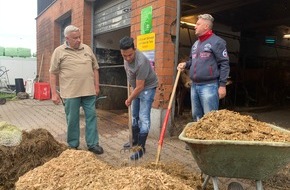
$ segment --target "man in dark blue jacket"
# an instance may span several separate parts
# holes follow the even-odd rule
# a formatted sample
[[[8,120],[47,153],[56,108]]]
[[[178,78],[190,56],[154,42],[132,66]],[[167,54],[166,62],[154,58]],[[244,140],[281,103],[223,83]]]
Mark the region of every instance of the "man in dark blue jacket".
[[[191,94],[192,116],[195,121],[199,120],[205,114],[209,112],[214,110],[218,110],[219,106],[219,99],[226,97],[226,84],[230,69],[229,64],[229,60],[226,47],[226,42],[221,38],[214,34],[212,30],[214,18],[208,14],[203,14],[198,16],[198,19],[195,28],[195,33],[198,39],[192,46],[189,60],[186,62],[179,63],[177,68],[182,70],[186,69],[190,69],[190,77],[193,82],[191,88]]]

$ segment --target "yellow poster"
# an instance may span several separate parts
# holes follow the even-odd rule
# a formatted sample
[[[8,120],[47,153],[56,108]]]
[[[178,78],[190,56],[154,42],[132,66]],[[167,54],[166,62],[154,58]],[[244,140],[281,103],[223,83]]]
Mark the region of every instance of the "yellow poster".
[[[146,34],[137,36],[137,49],[141,51],[144,51],[155,50],[155,33],[148,33],[150,34]]]

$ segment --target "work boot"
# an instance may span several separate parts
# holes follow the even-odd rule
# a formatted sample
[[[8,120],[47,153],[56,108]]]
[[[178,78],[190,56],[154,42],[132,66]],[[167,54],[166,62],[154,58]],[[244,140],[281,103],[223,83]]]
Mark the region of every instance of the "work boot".
[[[139,133],[139,137],[138,146],[140,146],[140,149],[135,152],[135,153],[131,155],[130,159],[133,160],[137,160],[142,157],[145,153],[145,146],[148,134],[149,133],[141,133],[140,135]]]
[[[95,146],[88,149],[88,150],[96,154],[103,154],[104,151],[102,147],[98,145]]]
[[[138,143],[138,139],[140,130],[139,127],[132,127],[132,139],[133,143],[132,141],[133,146],[136,146]],[[130,146],[130,142],[128,142],[126,143],[122,146],[126,149],[130,148],[131,144]]]

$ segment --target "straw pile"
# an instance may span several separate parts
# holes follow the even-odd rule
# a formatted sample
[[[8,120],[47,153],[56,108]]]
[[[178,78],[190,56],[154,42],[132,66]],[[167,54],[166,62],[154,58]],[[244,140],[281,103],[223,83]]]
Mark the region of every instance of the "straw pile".
[[[192,124],[192,126],[186,129],[185,134],[186,137],[191,138],[203,140],[230,140],[253,141],[281,142],[290,142],[290,133],[286,133],[275,129],[269,126],[269,124],[255,120],[251,116],[243,115],[239,114],[239,113],[227,110],[220,110],[218,111],[213,111],[208,113],[201,119],[197,122]]]
[[[22,139],[22,131],[17,127],[5,121],[0,121],[0,145],[7,146],[12,147],[10,146],[15,146],[19,145]]]
[[[106,190],[121,189],[125,190],[134,189],[142,190],[153,189],[168,190],[172,189],[189,190],[194,188],[186,185],[178,179],[171,176],[158,169],[146,169],[142,167],[126,167],[118,169],[115,169],[105,163],[98,160],[91,152],[79,150],[65,150],[60,156],[49,161],[43,165],[32,170],[21,177],[19,179],[16,184],[16,190],[43,189],[51,190],[58,189],[102,189]]]
[[[21,143],[17,146],[8,147],[1,145],[0,148],[0,189],[13,189],[15,183],[18,179],[22,175],[30,170],[43,164],[49,160],[60,155],[66,148],[66,146],[56,141],[53,137],[47,130],[43,129],[35,129],[28,132],[22,130],[22,139]]]

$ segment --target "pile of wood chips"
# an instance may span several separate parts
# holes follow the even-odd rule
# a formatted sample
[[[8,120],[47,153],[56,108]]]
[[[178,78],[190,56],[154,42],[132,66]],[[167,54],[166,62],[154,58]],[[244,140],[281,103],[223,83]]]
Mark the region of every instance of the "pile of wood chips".
[[[277,130],[269,126],[269,124],[255,120],[251,116],[243,115],[239,114],[239,113],[227,110],[220,110],[207,113],[203,118],[193,124],[185,130],[185,137],[203,140],[229,140],[252,141],[256,141],[279,142],[290,142],[290,133],[281,130]]]
[[[65,150],[60,156],[49,161],[43,165],[32,170],[20,177],[15,186],[17,190],[42,189],[52,190],[57,189],[101,189],[106,190],[121,189],[125,190],[134,189],[142,190],[153,189],[168,190],[175,189],[186,190],[195,189],[187,185],[177,178],[171,176],[158,169],[153,169],[141,167],[127,167],[116,169],[97,159],[95,155],[90,152],[81,150]]]

